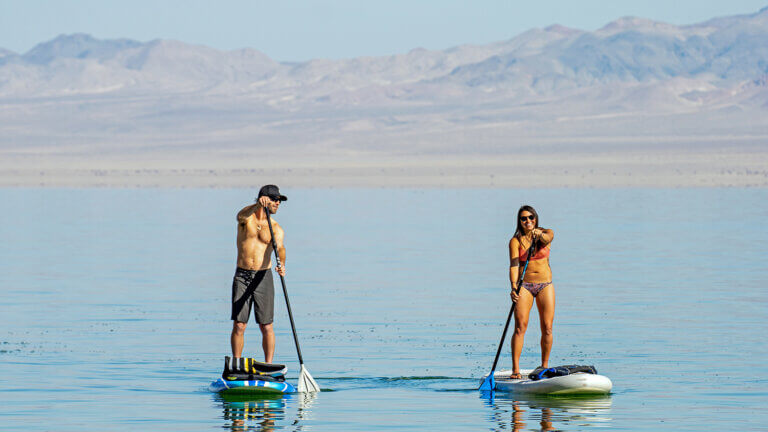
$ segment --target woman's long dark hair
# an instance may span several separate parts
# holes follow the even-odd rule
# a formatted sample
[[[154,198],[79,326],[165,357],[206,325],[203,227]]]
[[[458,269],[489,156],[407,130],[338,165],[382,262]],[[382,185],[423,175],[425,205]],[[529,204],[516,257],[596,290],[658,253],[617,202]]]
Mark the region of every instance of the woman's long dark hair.
[[[514,236],[518,238],[518,240],[522,239],[523,235],[523,229],[521,223],[520,216],[523,211],[527,211],[535,216],[535,223],[534,228],[539,228],[539,218],[538,214],[534,208],[528,205],[522,205],[518,211],[517,216],[517,225],[516,230]]]

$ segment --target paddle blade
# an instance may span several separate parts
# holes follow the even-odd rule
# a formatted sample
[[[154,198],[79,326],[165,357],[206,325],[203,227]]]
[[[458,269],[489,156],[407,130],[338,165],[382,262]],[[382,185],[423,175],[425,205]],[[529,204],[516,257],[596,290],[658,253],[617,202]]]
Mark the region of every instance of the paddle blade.
[[[311,375],[306,369],[302,363],[298,382],[297,391],[301,393],[319,392],[320,388]]]
[[[480,391],[493,391],[495,388],[495,383],[494,372],[491,372],[482,382],[479,388]]]

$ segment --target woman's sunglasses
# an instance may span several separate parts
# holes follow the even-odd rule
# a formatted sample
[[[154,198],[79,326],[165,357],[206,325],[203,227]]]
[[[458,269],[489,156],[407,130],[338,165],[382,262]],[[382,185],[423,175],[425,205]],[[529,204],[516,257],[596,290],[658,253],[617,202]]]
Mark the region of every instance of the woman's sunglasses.
[[[523,222],[528,221],[526,220],[534,221],[536,217],[534,215],[531,215],[527,216],[522,216],[520,217],[520,221]]]

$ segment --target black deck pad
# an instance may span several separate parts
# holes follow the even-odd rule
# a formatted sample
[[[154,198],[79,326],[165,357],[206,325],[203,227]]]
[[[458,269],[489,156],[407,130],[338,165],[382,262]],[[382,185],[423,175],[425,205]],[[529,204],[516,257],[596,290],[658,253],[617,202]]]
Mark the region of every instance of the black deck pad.
[[[226,355],[223,376],[244,375],[280,377],[284,377],[286,370],[285,365],[275,364],[270,364],[257,361],[252,358],[243,357],[239,358],[232,358]]]
[[[528,378],[534,381],[549,378],[568,375],[579,372],[593,374],[597,374],[597,370],[594,366],[586,365],[565,365],[551,368],[538,367],[528,375]]]

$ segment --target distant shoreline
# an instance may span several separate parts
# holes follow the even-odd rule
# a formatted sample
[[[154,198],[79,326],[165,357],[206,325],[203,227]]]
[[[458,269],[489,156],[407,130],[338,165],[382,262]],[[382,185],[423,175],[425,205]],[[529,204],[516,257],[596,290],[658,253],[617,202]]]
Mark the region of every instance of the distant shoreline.
[[[343,160],[306,160],[260,159],[252,155],[235,160],[172,160],[163,157],[153,161],[111,161],[103,160],[57,161],[57,157],[47,158],[36,164],[30,160],[0,161],[0,188],[40,187],[47,188],[73,187],[78,188],[229,188],[252,187],[257,184],[276,183],[286,187],[332,187],[515,188],[591,188],[640,187],[663,188],[694,187],[768,187],[768,151],[747,152],[714,154],[665,153],[661,154],[637,153],[555,155],[551,156],[522,155],[426,157],[350,158]],[[252,163],[260,168],[246,167],[248,160]]]

